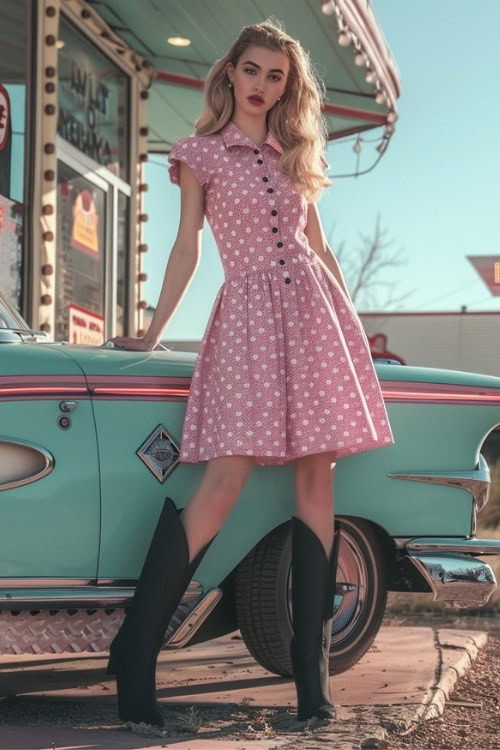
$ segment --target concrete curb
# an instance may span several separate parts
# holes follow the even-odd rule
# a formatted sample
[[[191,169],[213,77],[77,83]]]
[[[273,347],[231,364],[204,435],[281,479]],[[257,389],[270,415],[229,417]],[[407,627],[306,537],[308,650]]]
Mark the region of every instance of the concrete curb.
[[[423,703],[416,711],[415,722],[435,718],[442,715],[447,701],[459,677],[466,673],[478,655],[480,649],[484,648],[487,644],[488,636],[486,632],[478,631],[464,631],[463,635],[458,630],[438,629],[435,633],[435,639],[438,656],[437,680],[435,685],[430,689],[428,701]],[[461,651],[461,654],[457,656],[457,651]]]

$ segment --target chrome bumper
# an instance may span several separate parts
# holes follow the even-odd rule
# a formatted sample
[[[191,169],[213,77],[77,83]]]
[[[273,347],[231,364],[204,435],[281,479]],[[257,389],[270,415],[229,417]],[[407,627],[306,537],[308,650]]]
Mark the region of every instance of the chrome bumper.
[[[441,602],[447,607],[464,608],[484,606],[497,587],[497,583],[494,572],[488,564],[475,556],[500,554],[500,543],[496,540],[480,540],[472,538],[443,539],[421,538],[408,540],[405,545],[409,558],[429,585],[433,594],[433,600]]]

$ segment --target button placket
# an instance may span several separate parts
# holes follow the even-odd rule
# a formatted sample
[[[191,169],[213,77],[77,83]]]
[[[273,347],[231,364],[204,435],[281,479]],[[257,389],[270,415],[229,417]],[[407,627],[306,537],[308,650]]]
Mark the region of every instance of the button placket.
[[[264,162],[261,156],[259,149],[256,148],[252,150],[254,154],[259,157],[257,160],[257,164],[262,165]],[[279,234],[279,226],[273,226],[271,230],[273,234]],[[270,213],[272,217],[277,217],[278,213],[277,209],[273,208]],[[274,190],[272,187],[267,187],[267,194],[273,194]],[[262,178],[263,183],[268,183],[269,179],[265,174]],[[284,265],[286,261],[282,257],[278,261],[280,265]],[[283,241],[278,241],[277,246],[280,250],[283,246]],[[291,278],[287,276],[284,280],[286,284],[291,283]]]

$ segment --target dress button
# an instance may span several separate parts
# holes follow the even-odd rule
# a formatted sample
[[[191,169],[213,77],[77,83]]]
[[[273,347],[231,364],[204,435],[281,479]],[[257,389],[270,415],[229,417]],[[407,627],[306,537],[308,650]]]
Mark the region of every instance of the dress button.
[[[259,149],[254,149],[253,152],[254,154],[258,154],[260,153]]]
[[[268,177],[263,177],[262,180],[264,182],[268,182]]]
[[[278,249],[279,248],[283,247],[283,242],[278,242],[277,245]]]
[[[289,284],[290,282],[291,284],[291,280],[288,276],[286,279],[285,277],[285,283]]]
[[[268,188],[267,191],[268,193],[272,193],[274,192],[273,188]]]
[[[279,262],[281,265],[285,264],[285,260],[284,259],[280,259]]]
[[[263,164],[263,160],[259,158],[257,161],[258,164]]]
[[[273,227],[272,230],[273,233],[277,233],[278,232],[278,228],[277,227]]]
[[[275,209],[274,208],[271,212],[272,217],[273,216],[276,216],[278,213],[279,212]]]

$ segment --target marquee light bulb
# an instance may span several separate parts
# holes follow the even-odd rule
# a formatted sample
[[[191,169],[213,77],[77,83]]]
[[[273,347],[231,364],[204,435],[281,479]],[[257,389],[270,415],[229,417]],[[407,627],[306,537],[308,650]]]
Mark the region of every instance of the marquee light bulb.
[[[169,37],[167,40],[170,45],[182,47],[188,46],[191,44],[191,40],[183,37]]]

